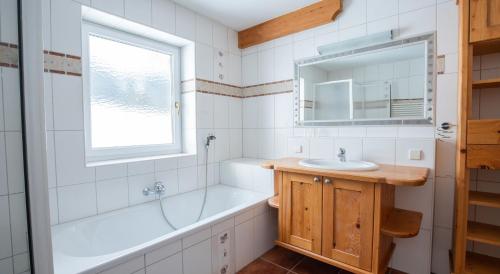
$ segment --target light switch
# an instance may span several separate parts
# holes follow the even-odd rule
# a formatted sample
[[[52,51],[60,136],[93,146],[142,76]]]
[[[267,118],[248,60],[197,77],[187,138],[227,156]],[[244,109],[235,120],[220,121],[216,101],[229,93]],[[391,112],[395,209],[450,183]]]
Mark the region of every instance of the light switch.
[[[412,160],[421,160],[422,156],[421,158],[422,151],[417,149],[410,149],[409,152],[409,159]]]
[[[302,153],[303,149],[302,151],[302,145],[297,145],[295,148],[295,153],[300,154],[298,153]]]
[[[445,55],[438,55],[436,61],[436,68],[437,74],[444,74],[445,72]]]

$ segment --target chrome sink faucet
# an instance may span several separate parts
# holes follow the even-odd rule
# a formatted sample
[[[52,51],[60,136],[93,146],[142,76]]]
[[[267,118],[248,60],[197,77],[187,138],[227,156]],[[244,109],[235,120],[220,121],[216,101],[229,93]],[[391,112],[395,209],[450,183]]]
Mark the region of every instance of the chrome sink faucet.
[[[340,162],[346,162],[346,149],[341,147],[340,149],[339,147],[339,151],[337,155],[337,156]]]
[[[147,196],[156,194],[160,195],[164,193],[165,193],[166,189],[165,185],[162,182],[158,181],[159,182],[155,182],[154,186],[152,188],[148,187],[144,188],[143,191],[142,190],[144,196]]]

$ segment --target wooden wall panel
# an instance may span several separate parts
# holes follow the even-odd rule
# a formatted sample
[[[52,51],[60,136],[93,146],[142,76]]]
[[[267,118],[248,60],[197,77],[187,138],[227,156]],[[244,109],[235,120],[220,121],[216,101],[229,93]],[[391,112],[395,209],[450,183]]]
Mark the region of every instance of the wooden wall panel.
[[[342,8],[342,0],[323,0],[295,11],[270,20],[239,32],[238,35],[239,48],[245,48],[301,31],[328,23],[334,20],[340,12]]]

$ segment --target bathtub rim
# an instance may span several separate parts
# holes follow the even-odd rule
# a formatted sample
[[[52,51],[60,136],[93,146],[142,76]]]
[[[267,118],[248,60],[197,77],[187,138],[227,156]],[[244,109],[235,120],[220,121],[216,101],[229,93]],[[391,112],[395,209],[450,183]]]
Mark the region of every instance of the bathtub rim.
[[[78,263],[79,266],[81,261],[77,259],[78,257],[67,255],[53,248],[53,252],[54,274],[92,274],[101,272],[127,262],[140,256],[144,256],[151,252],[178,241],[181,241],[181,249],[180,251],[200,242],[193,243],[186,247],[181,240],[204,230],[208,229],[217,224],[241,214],[245,211],[251,210],[263,206],[269,209],[267,203],[267,199],[273,195],[223,184],[218,185],[230,188],[252,192],[261,195],[255,201],[247,202],[211,216],[201,221],[173,231],[162,236],[141,244],[116,252],[107,255],[91,257],[88,258],[95,258],[97,262],[82,270],[78,269],[79,272],[70,272],[66,270],[70,269],[64,263],[61,267],[57,268],[55,263],[56,259],[65,261],[70,259],[71,263]],[[62,224],[60,225],[66,225],[91,218],[100,217],[97,215]],[[134,206],[139,206],[147,204],[157,203],[159,200],[156,200]],[[213,235],[213,231],[211,231],[210,239]],[[144,262],[145,267],[149,266]],[[200,191],[198,189],[192,191]]]

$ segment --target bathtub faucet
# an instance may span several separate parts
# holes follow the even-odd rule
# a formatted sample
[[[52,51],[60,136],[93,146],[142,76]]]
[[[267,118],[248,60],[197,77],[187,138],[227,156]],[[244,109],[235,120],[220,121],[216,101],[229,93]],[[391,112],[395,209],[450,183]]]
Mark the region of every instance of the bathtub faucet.
[[[166,189],[165,185],[162,182],[158,181],[160,182],[155,182],[154,186],[152,188],[148,187],[144,188],[143,191],[142,190],[144,196],[147,196],[156,194],[160,195],[164,193]]]

